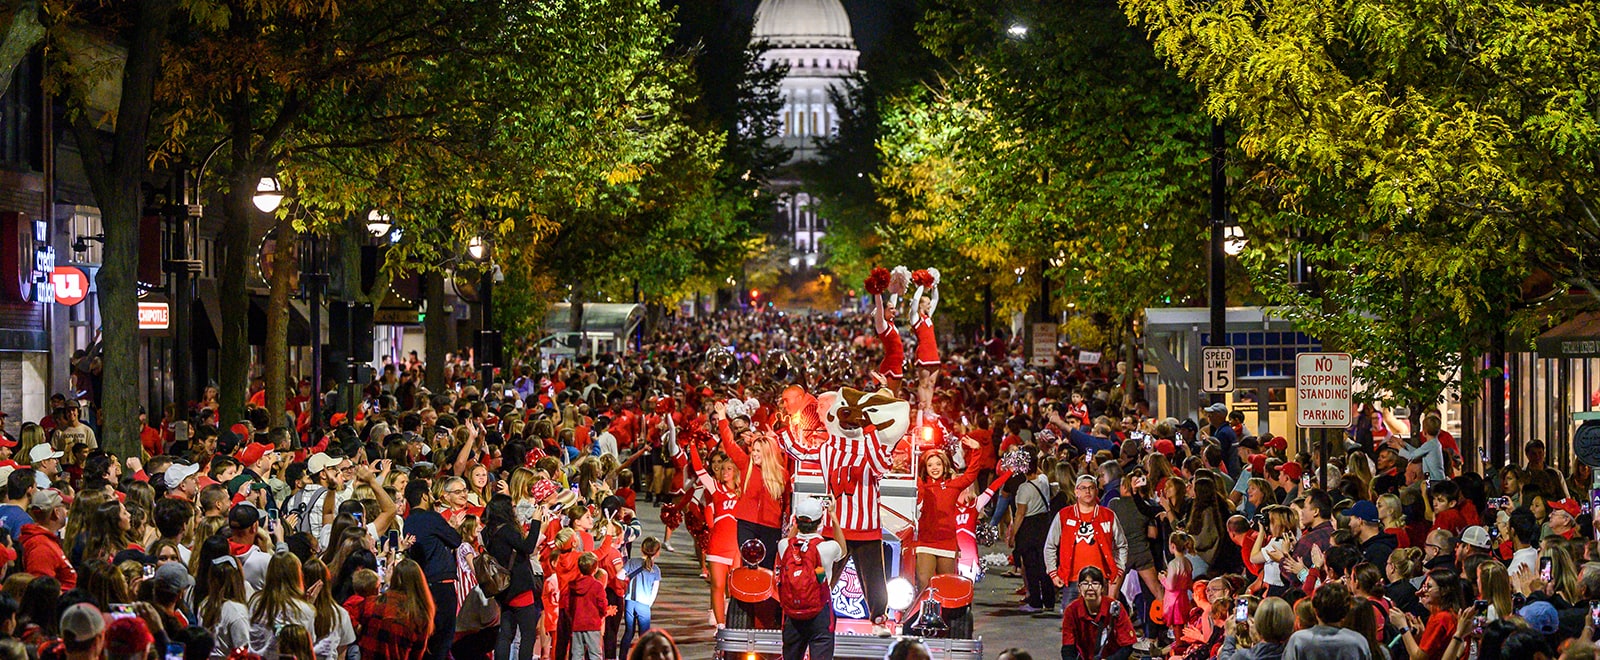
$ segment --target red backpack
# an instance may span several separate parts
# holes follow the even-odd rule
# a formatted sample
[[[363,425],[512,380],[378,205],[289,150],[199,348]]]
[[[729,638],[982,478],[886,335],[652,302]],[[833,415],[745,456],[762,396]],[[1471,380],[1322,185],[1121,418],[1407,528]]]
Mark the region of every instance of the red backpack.
[[[778,580],[778,594],[784,616],[795,619],[812,619],[819,615],[829,600],[829,591],[825,583],[825,573],[819,570],[821,562],[816,546],[820,539],[801,540],[797,539],[787,546],[779,566],[781,573]]]

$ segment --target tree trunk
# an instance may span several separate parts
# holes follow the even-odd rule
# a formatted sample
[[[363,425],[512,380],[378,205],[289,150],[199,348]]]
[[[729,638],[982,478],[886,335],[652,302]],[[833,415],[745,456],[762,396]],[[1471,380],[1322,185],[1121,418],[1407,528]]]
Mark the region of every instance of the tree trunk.
[[[430,271],[425,274],[425,291],[427,311],[424,319],[425,345],[425,384],[431,392],[443,392],[446,386],[444,374],[448,325],[452,322],[450,313],[445,310],[445,298],[443,274],[437,271]]]
[[[281,212],[275,223],[275,248],[266,314],[267,328],[266,341],[263,350],[267,406],[276,426],[283,422],[287,399],[288,332],[291,300],[299,275],[299,238],[289,214]]]
[[[232,168],[228,172],[229,186],[224,203],[223,254],[219,286],[219,306],[222,325],[219,352],[219,424],[225,428],[244,418],[252,363],[248,332],[249,300],[248,283],[254,269],[255,253],[251,240],[251,219],[256,212],[252,199],[257,180],[250,169],[241,165],[249,161],[251,126],[248,101],[239,96],[230,107],[231,142],[230,146]]]
[[[139,3],[126,39],[127,51],[112,149],[109,158],[101,148],[100,134],[80,108],[72,123],[87,178],[101,212],[105,238],[102,267],[96,275],[103,341],[103,385],[101,393],[102,448],[118,456],[136,456],[140,450],[138,419],[140,373],[137,322],[137,279],[141,185],[147,170],[147,152],[155,86],[170,18],[177,5],[176,0],[146,0]],[[89,81],[75,81],[85,88]]]

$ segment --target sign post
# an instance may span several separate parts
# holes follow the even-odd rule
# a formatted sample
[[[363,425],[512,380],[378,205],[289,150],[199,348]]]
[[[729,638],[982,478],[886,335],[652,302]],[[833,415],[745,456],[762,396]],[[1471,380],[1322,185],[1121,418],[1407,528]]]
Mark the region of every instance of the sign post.
[[[1202,349],[1202,355],[1204,366],[1203,374],[1202,391],[1213,394],[1226,394],[1235,391],[1235,350],[1231,347],[1207,347]]]
[[[1056,366],[1056,362],[1058,350],[1057,327],[1056,323],[1034,323],[1032,327],[1033,332],[1030,350],[1031,366],[1050,368]]]
[[[1352,395],[1351,356],[1347,353],[1300,353],[1296,360],[1296,425],[1301,428],[1321,429],[1317,438],[1321,470],[1320,480],[1323,488],[1327,488],[1327,428],[1347,428],[1352,422]]]

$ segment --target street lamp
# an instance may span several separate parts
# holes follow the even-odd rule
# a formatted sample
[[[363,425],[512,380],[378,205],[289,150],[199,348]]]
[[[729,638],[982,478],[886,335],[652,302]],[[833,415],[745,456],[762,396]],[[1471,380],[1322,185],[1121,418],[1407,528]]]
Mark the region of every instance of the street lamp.
[[[273,176],[262,177],[258,182],[255,194],[252,199],[255,206],[264,213],[272,213],[278,209],[284,197],[280,182]]]
[[[1231,257],[1237,257],[1249,243],[1244,237],[1244,228],[1237,225],[1222,228],[1222,251],[1227,253]]]
[[[374,209],[368,212],[366,223],[366,228],[370,235],[374,238],[380,239],[389,234],[393,226],[392,220],[390,215],[379,210]]]
[[[1027,37],[1029,29],[1026,25],[1019,23],[1012,23],[1007,29],[1007,33],[1011,38],[1018,39],[1022,39]]]
[[[469,239],[466,249],[469,259],[483,264],[483,273],[478,290],[483,312],[476,350],[483,383],[483,396],[486,398],[493,384],[493,373],[495,366],[502,362],[500,333],[493,328],[493,291],[496,273],[496,268],[491,259],[491,252],[487,243],[483,238],[475,236]]]

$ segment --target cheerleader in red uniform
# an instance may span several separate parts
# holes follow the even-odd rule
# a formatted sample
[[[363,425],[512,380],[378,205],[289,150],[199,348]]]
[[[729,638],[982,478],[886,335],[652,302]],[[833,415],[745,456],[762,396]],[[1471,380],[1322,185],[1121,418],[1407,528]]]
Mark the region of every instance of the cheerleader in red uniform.
[[[976,527],[982,510],[1011,476],[1011,471],[1001,470],[983,493],[975,496],[970,487],[958,498],[955,517],[956,536],[959,553],[959,572],[970,579],[977,579],[980,557],[977,539]]]
[[[726,611],[726,585],[727,577],[739,553],[737,523],[734,512],[740,496],[738,471],[732,462],[727,460],[713,461],[716,478],[705,470],[700,458],[698,449],[691,445],[689,452],[692,467],[697,474],[698,480],[711,497],[711,524],[710,543],[706,553],[712,587],[711,598],[713,620],[719,629],[724,626]]]
[[[904,378],[903,367],[905,360],[903,340],[894,322],[896,314],[894,307],[885,302],[883,295],[873,295],[874,305],[874,330],[884,350],[883,358],[873,375],[884,386],[897,393]]]
[[[923,453],[920,462],[920,478],[918,482],[919,515],[917,524],[916,573],[918,588],[925,588],[935,575],[957,573],[958,543],[956,532],[956,516],[959,500],[963,491],[976,481],[980,467],[976,461],[969,461],[966,469],[962,474],[954,475],[954,466],[948,453],[942,449],[930,449]],[[975,448],[978,443],[967,439],[969,448]]]
[[[924,411],[931,409],[934,387],[941,369],[941,363],[932,316],[937,306],[939,298],[937,270],[918,270],[912,277],[919,286],[913,296],[911,307],[916,315],[911,326],[917,339],[916,360],[920,373],[917,405]],[[925,290],[930,292],[928,296],[924,297]]]
[[[874,332],[884,350],[884,356],[876,369],[871,374],[872,378],[893,392],[898,392],[904,376],[903,367],[905,359],[903,341],[894,322],[896,299],[904,290],[905,284],[909,279],[909,272],[903,267],[897,267],[893,275],[887,268],[875,267],[865,282],[863,287],[872,296]]]

